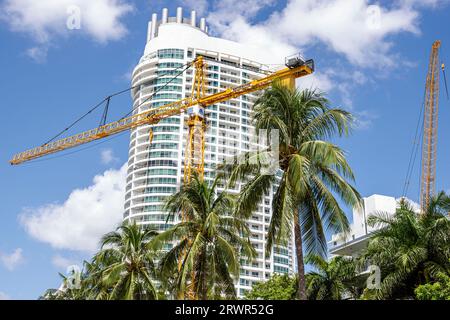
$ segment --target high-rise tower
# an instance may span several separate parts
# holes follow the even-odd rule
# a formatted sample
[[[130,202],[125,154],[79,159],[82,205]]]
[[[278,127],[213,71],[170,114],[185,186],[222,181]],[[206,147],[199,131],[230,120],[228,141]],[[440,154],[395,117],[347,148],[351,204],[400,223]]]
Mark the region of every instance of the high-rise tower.
[[[207,94],[217,92],[262,77],[265,66],[257,62],[261,53],[257,48],[246,47],[238,43],[210,36],[205,18],[198,19],[195,11],[191,11],[189,19],[184,17],[182,9],[178,8],[175,17],[169,17],[168,9],[163,9],[161,19],[154,13],[149,23],[147,41],[144,54],[132,74],[132,97],[134,102],[135,114],[188,96],[192,91],[194,72],[190,69],[174,78],[186,63],[194,60],[197,55],[202,55],[207,63]],[[163,203],[166,197],[176,192],[183,181],[183,166],[187,129],[185,122],[185,114],[165,119],[153,126],[153,138],[150,140],[150,126],[143,126],[132,130],[130,143],[124,217],[142,224],[152,224],[160,230],[164,230],[169,226],[166,222],[167,215],[163,211]],[[227,157],[244,152],[251,149],[253,128],[250,124],[252,105],[256,98],[255,94],[248,94],[231,100],[211,106],[206,109],[207,124],[205,158],[205,179],[212,179],[215,173],[214,168]],[[270,220],[272,195],[268,194],[249,221],[252,242],[259,256],[252,264],[243,264],[236,287],[240,296],[255,282],[269,278],[273,272],[282,273],[294,273],[294,253],[293,240],[288,247],[276,247],[270,257],[265,256],[265,238]],[[239,193],[239,185],[232,192]],[[170,225],[178,222],[169,220]]]

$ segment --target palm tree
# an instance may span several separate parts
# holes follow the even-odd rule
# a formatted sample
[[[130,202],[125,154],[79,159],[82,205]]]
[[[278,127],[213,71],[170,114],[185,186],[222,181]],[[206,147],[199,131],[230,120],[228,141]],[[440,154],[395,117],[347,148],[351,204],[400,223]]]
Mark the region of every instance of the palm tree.
[[[376,299],[414,298],[414,290],[417,286],[437,279],[439,274],[450,275],[450,221],[447,216],[450,209],[450,197],[443,192],[441,192],[431,200],[429,206],[419,214],[404,200],[400,202],[400,207],[393,216],[383,213],[373,214],[368,220],[369,225],[382,227],[372,235],[373,236],[361,258],[362,263],[368,263],[379,266],[382,272],[382,279],[380,288],[374,292]]]
[[[362,292],[361,291],[363,278],[358,278],[357,269],[356,265],[352,258],[348,257],[335,257],[329,262],[322,257],[317,255],[311,255],[306,258],[306,261],[314,267],[316,271],[312,271],[306,274],[307,292],[308,298],[311,300],[341,300],[344,298],[358,298]]]
[[[144,300],[157,299],[157,294],[153,280],[156,274],[155,264],[154,266],[155,253],[150,248],[149,242],[157,235],[157,232],[148,228],[139,226],[135,223],[129,224],[125,222],[114,231],[107,234],[102,238],[102,250],[94,256],[92,263],[88,265],[90,273],[90,283],[91,294],[97,299],[105,299]]]
[[[235,200],[233,196],[225,191],[219,193],[215,190],[221,178],[217,176],[211,185],[194,176],[192,181],[187,185],[183,186],[179,192],[168,198],[166,208],[170,217],[184,213],[185,219],[168,230],[159,234],[154,240],[155,248],[165,243],[175,242],[175,246],[163,256],[160,263],[162,279],[172,279],[177,291],[177,298],[202,299],[228,297],[235,297],[235,290],[232,276],[237,277],[239,273],[241,256],[253,257],[255,252],[248,238],[248,229],[243,219],[233,215]]]
[[[257,133],[262,129],[266,129],[269,135],[271,130],[279,130],[279,155],[275,162],[282,171],[281,179],[277,179],[275,175],[269,175],[263,170],[268,168],[267,161],[261,161],[271,156],[272,150],[250,152],[241,157],[236,158],[234,164],[227,164],[222,167],[230,176],[230,185],[239,180],[250,179],[241,191],[237,208],[238,212],[249,215],[254,212],[264,195],[269,193],[273,184],[277,183],[278,187],[274,197],[271,223],[269,229],[266,249],[269,253],[274,244],[285,244],[294,230],[298,271],[298,299],[306,300],[306,294],[303,255],[304,249],[307,254],[314,253],[325,256],[327,247],[324,229],[336,232],[347,232],[349,228],[348,221],[336,198],[340,198],[344,204],[354,206],[362,202],[358,192],[346,180],[354,181],[354,176],[342,150],[336,145],[325,140],[333,137],[347,135],[352,119],[351,114],[343,110],[330,108],[328,100],[319,92],[308,90],[300,91],[288,89],[280,84],[276,84],[263,93],[254,106],[254,123]]]
[[[94,259],[90,262],[85,261],[84,264],[85,276],[82,282],[82,289],[84,298],[90,300],[107,300],[110,298],[111,288],[111,284],[104,280],[103,275],[103,271],[108,269],[110,265],[116,262],[115,256],[111,255],[106,255],[99,259]]]

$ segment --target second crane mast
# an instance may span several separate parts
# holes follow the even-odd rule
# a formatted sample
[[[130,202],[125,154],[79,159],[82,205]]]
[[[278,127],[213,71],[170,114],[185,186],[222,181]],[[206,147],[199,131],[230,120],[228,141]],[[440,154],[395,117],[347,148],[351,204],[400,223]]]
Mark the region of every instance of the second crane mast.
[[[426,81],[425,106],[423,124],[422,158],[420,195],[420,204],[423,211],[428,207],[431,198],[435,193],[436,171],[437,140],[438,118],[439,94],[439,70],[440,66],[439,57],[439,50],[442,42],[438,40],[433,43],[431,52]]]

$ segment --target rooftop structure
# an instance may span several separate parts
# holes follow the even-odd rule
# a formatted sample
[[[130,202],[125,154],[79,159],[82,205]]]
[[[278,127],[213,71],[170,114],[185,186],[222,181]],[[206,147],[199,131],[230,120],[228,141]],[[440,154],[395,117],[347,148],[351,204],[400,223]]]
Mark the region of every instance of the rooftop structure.
[[[397,199],[387,196],[374,194],[374,195],[364,198],[364,208],[355,208],[353,211],[353,222],[350,227],[350,233],[346,236],[342,233],[334,234],[329,242],[330,254],[332,255],[351,256],[355,257],[359,255],[362,250],[367,246],[370,234],[379,229],[383,226],[376,226],[372,227],[367,224],[367,220],[370,215],[383,212],[390,215],[394,215],[399,205],[401,198]],[[419,206],[410,200],[406,199],[413,207],[415,211],[419,212],[420,210]]]

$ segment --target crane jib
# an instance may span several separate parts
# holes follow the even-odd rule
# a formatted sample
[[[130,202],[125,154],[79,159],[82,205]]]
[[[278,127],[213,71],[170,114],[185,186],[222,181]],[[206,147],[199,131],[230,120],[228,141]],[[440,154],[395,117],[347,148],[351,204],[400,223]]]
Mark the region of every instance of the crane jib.
[[[127,117],[111,123],[71,136],[16,154],[10,162],[13,166],[38,158],[100,139],[143,125],[155,124],[165,118],[183,113],[188,108],[195,105],[201,105],[205,107],[231,99],[249,93],[263,89],[270,85],[275,81],[287,78],[296,78],[308,75],[314,72],[313,64],[305,64],[292,68],[286,68],[254,81],[210,95],[197,99],[187,98],[141,113]]]

